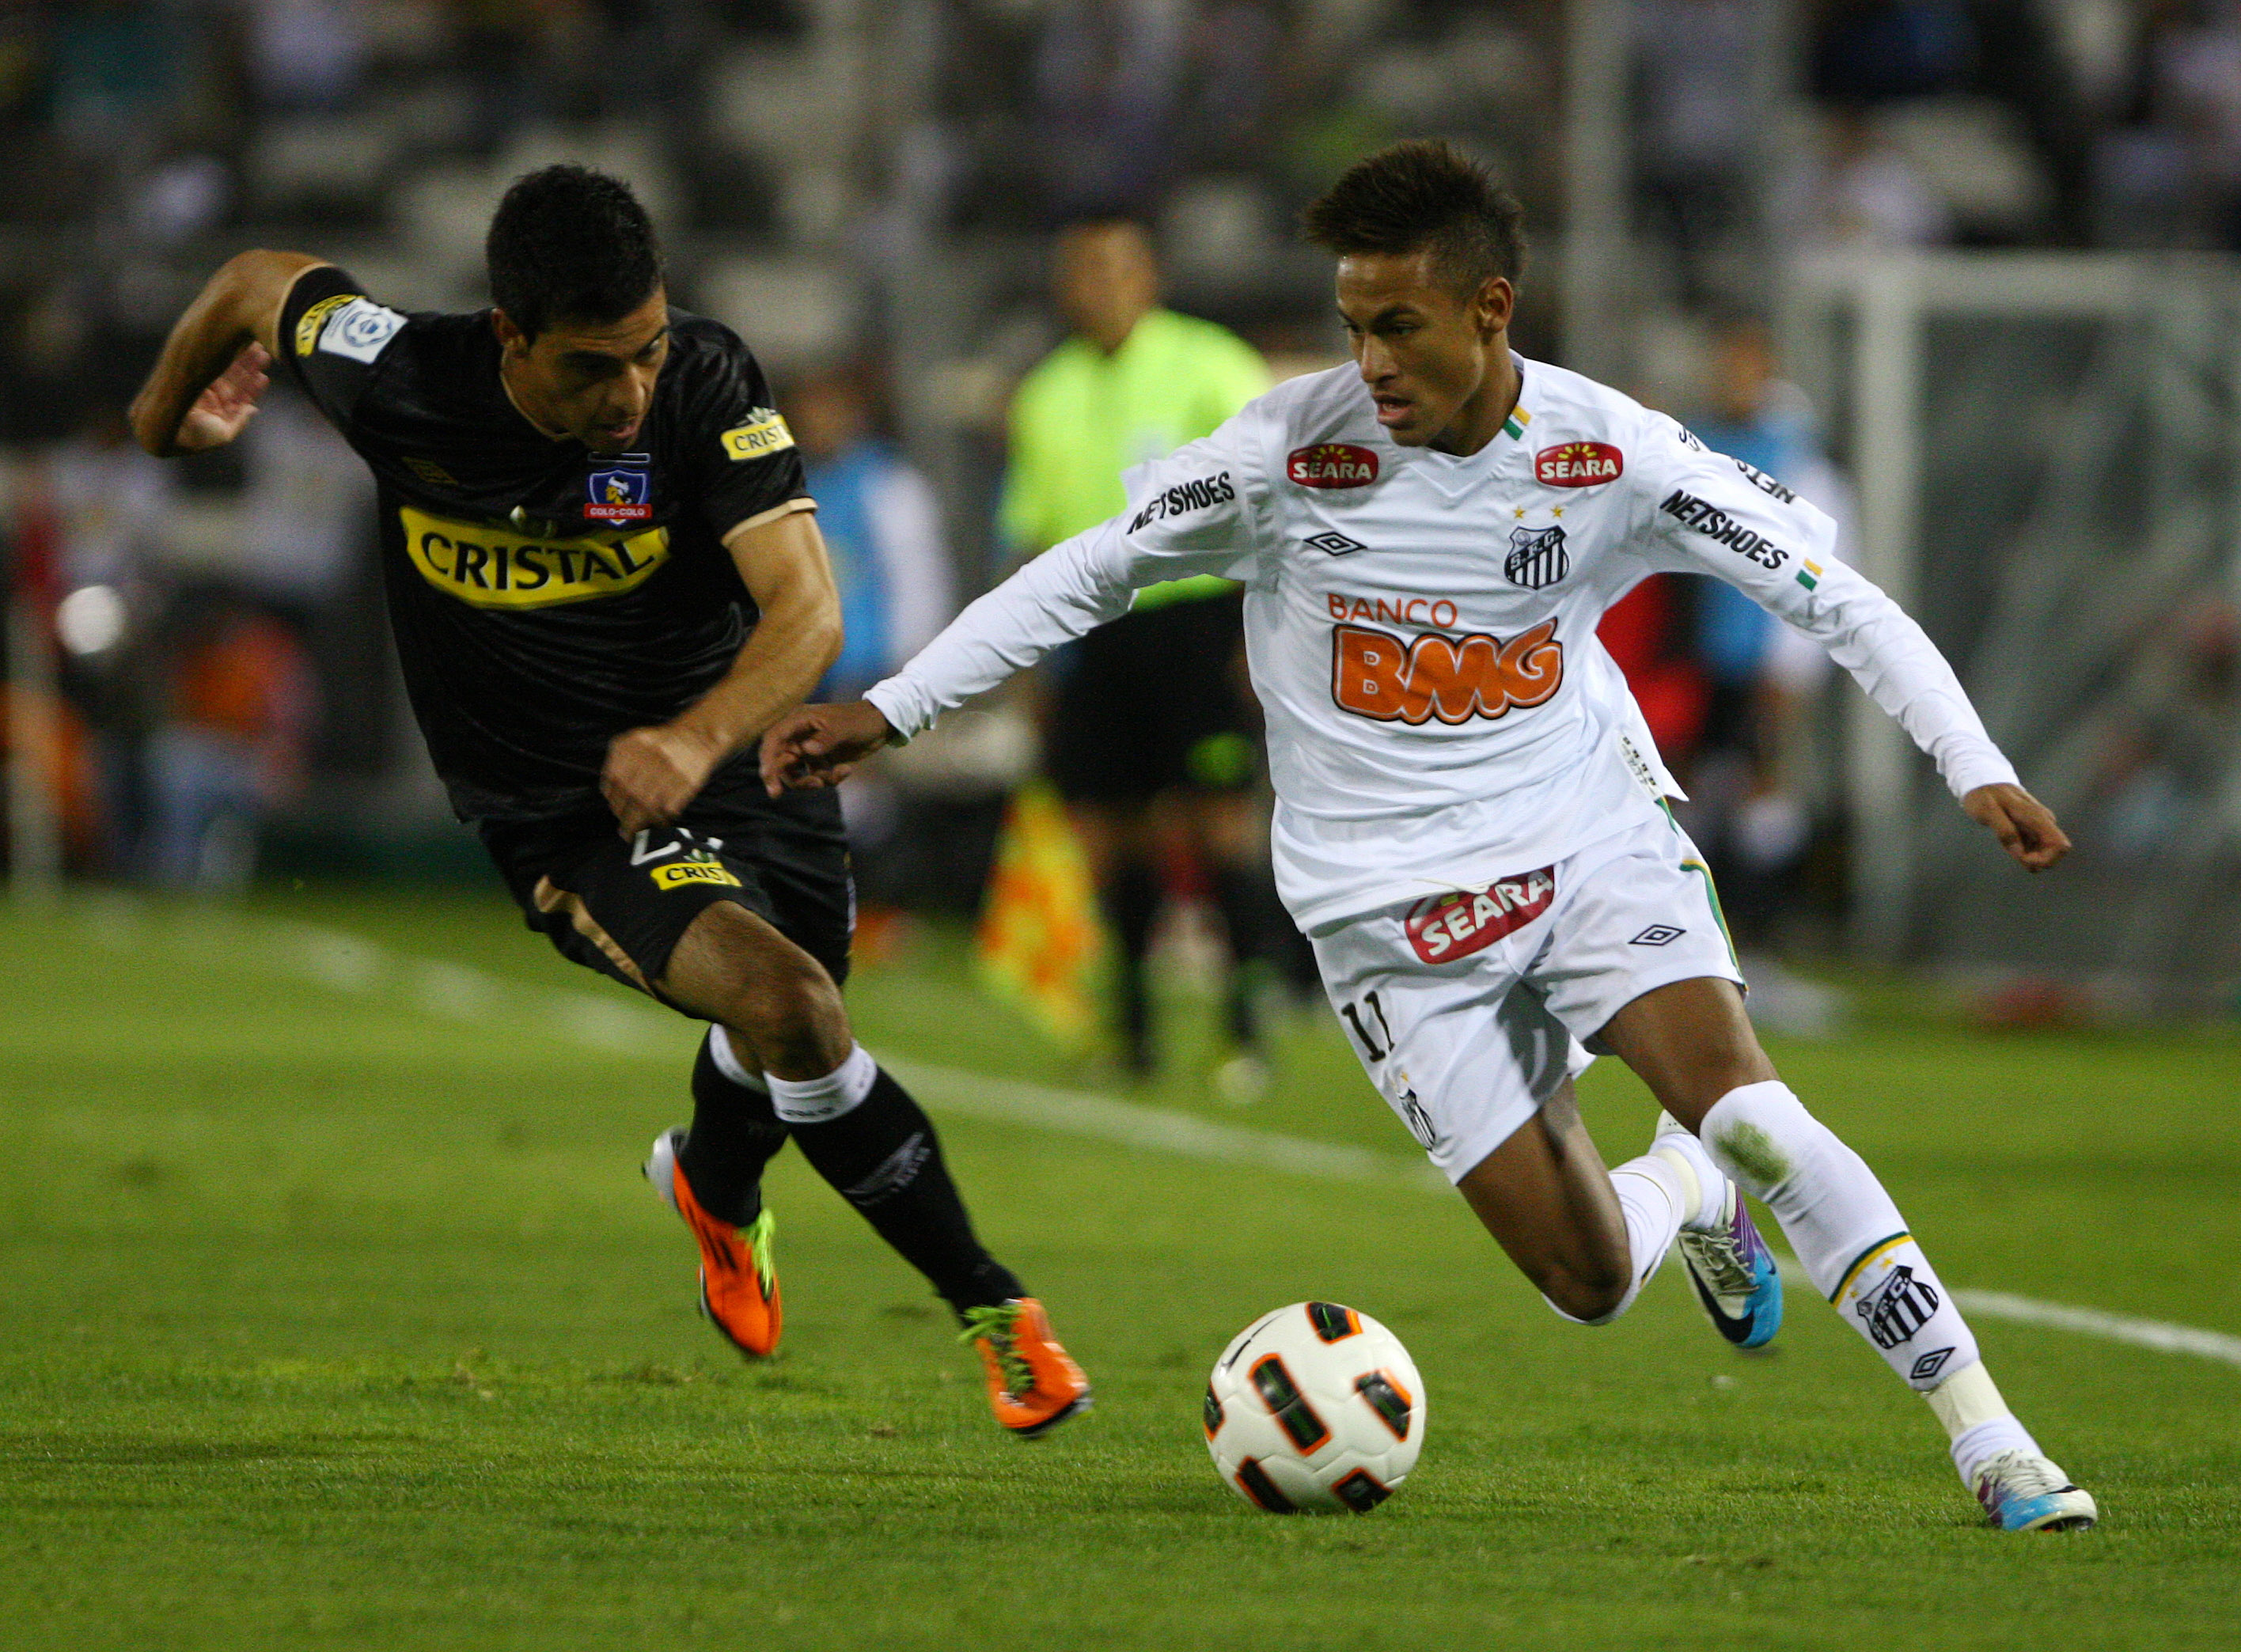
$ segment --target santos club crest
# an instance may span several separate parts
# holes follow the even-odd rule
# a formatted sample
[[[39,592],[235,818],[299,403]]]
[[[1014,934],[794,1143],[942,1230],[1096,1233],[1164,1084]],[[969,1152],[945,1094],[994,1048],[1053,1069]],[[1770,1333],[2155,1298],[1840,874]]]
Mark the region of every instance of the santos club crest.
[[[1504,575],[1514,583],[1530,590],[1539,590],[1562,580],[1569,572],[1569,557],[1565,546],[1565,530],[1559,525],[1542,529],[1514,528],[1510,535],[1511,549],[1504,563]]]

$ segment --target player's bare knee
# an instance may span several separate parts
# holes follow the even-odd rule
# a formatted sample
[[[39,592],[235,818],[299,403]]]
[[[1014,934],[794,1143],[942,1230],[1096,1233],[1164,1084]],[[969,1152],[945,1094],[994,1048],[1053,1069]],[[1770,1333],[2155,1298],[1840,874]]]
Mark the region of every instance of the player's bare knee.
[[[846,1059],[853,1040],[839,991],[822,965],[754,915],[733,903],[717,903],[696,919],[690,937],[695,949],[689,996],[693,1008],[719,1020],[748,1043],[759,1067],[781,1078],[823,1077]]]
[[[725,1023],[749,1040],[765,1070],[790,1080],[820,1077],[836,1068],[847,1056],[853,1039],[838,990],[826,972],[809,959],[762,960],[759,966],[739,982],[726,1007]]]
[[[1537,1271],[1533,1281],[1553,1308],[1568,1318],[1589,1326],[1609,1322],[1624,1305],[1631,1281],[1629,1266],[1623,1259],[1576,1258],[1553,1261]]]

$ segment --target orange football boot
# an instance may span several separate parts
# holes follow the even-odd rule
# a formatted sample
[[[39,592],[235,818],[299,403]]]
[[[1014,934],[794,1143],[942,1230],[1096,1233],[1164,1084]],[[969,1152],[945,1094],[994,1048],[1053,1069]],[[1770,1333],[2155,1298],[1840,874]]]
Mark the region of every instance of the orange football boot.
[[[976,1345],[986,1369],[991,1407],[998,1421],[1021,1439],[1037,1438],[1092,1405],[1092,1390],[1084,1373],[1054,1336],[1045,1309],[1035,1298],[1023,1297],[967,1311],[967,1328],[959,1340]]]
[[[644,1169],[648,1180],[693,1232],[701,1254],[700,1307],[703,1314],[742,1354],[759,1358],[774,1354],[781,1333],[782,1308],[773,1252],[774,1215],[766,1207],[746,1227],[736,1227],[709,1214],[698,1202],[676,1158],[686,1133],[682,1127],[671,1129],[657,1140]]]

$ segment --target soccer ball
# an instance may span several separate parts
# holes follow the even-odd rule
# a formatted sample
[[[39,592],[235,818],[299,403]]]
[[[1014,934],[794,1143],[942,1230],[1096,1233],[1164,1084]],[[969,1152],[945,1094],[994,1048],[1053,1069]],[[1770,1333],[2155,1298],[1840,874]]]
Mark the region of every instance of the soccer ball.
[[[1415,1464],[1422,1443],[1426,1413],[1424,1391],[1413,1361],[1398,1339],[1378,1321],[1338,1303],[1310,1301],[1290,1305],[1261,1317],[1233,1340],[1214,1368],[1204,1400],[1203,1424],[1209,1451],[1224,1481],[1252,1504],[1269,1513],[1343,1509],[1366,1514],[1397,1489]]]

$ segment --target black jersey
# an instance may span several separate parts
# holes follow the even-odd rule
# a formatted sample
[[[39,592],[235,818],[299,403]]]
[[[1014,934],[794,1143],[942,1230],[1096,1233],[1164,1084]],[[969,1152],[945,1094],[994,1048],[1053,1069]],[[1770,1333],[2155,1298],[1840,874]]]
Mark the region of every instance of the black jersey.
[[[753,623],[755,609],[721,539],[739,525],[810,505],[799,456],[753,354],[720,323],[672,311],[672,345],[632,453],[605,455],[541,432],[514,407],[502,384],[490,312],[402,314],[378,304],[345,271],[329,265],[300,276],[284,306],[278,341],[284,366],[375,472],[389,608],[411,703],[436,767],[463,819],[528,819],[594,807],[607,744],[622,731],[670,720],[726,673]]]

